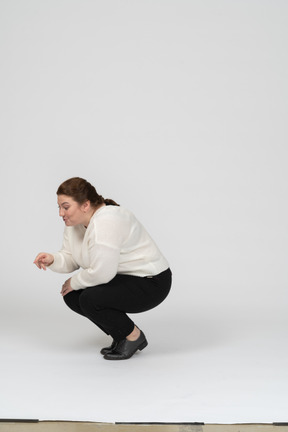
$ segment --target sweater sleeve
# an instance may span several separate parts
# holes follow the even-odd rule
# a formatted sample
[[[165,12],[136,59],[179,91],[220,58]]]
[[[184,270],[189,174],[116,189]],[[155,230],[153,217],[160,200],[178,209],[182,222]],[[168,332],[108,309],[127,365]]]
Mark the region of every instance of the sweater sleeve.
[[[79,269],[79,265],[77,263],[73,258],[71,251],[69,242],[69,238],[67,230],[65,228],[63,238],[63,244],[61,249],[59,252],[52,254],[54,258],[54,261],[49,267],[52,271],[60,273],[70,273],[74,271],[75,270]]]
[[[90,263],[90,267],[86,269],[81,270],[71,278],[71,287],[75,290],[88,287],[107,283],[111,280],[116,276],[118,267],[120,252],[119,248],[103,244],[97,244],[93,243],[89,248]]]

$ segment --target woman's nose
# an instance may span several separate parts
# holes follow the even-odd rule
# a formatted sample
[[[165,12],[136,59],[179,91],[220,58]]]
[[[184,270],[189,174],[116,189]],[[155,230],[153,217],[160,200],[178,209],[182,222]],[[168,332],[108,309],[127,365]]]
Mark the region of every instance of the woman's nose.
[[[59,216],[62,217],[64,216],[64,210],[60,208],[59,211]]]

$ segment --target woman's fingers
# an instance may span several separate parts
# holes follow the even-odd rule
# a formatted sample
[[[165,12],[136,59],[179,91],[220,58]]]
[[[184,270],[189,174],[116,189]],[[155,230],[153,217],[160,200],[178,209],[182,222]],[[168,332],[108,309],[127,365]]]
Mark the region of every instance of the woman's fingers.
[[[34,261],[34,264],[40,269],[46,270],[47,260],[47,255],[43,253],[39,253],[41,254],[38,254]]]
[[[62,288],[60,293],[63,297],[64,296],[70,292],[74,290],[72,289],[71,284],[71,278],[67,279],[69,280],[66,280],[62,286]]]
[[[41,265],[39,259],[38,257],[38,259],[36,258],[33,263],[40,269],[41,269]]]
[[[44,263],[42,261],[41,265],[41,268],[44,270],[46,270],[46,267]]]

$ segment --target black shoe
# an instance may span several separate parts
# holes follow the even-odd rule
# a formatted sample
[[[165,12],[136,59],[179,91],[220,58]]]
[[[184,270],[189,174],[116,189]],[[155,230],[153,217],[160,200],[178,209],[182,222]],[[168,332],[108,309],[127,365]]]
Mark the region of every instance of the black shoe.
[[[109,352],[113,351],[114,348],[116,348],[118,342],[113,339],[111,346],[102,348],[100,352],[103,355],[107,354]]]
[[[140,335],[137,340],[133,341],[130,341],[126,339],[124,339],[117,343],[116,347],[110,352],[104,355],[104,359],[109,360],[123,360],[128,359],[133,356],[136,352],[138,350],[143,350],[148,344],[148,343],[144,334],[141,330]]]

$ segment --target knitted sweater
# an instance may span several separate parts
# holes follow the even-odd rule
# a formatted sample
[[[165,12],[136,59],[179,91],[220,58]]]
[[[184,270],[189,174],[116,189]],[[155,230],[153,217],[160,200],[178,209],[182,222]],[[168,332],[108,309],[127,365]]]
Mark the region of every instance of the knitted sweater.
[[[87,228],[82,225],[71,226],[65,227],[62,248],[58,253],[53,254],[54,258],[54,263],[48,267],[52,270],[61,273],[69,273],[81,268],[71,279],[71,287],[75,290],[106,283],[113,279],[117,274],[133,275],[142,277],[155,275],[167,269],[170,266],[143,226],[130,211],[120,206],[109,205],[99,208],[92,217]]]

